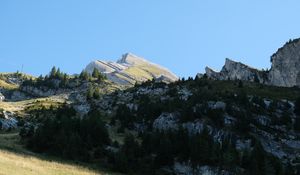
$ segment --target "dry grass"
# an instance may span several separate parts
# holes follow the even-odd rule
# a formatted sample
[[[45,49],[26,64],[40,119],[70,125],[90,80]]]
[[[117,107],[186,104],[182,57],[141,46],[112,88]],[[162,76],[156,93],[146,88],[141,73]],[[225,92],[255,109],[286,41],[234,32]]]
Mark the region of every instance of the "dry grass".
[[[62,104],[67,101],[65,99],[58,96],[50,96],[52,97],[44,98],[39,98],[27,100],[20,101],[14,102],[0,102],[0,108],[5,110],[8,111],[14,112],[22,116],[27,112],[31,110],[38,109],[43,108],[41,107],[49,108],[50,106],[55,107],[62,105]]]
[[[135,78],[133,79],[150,79],[150,80],[152,79],[152,75],[145,71],[146,70],[141,69],[138,67],[133,67],[129,68],[123,71],[125,72],[131,76]]]
[[[95,174],[104,175],[118,175],[113,173],[103,171],[93,170],[86,168],[81,165],[75,164],[71,162],[66,163],[61,161],[55,161],[45,156],[38,155],[27,150],[22,147],[22,145],[19,145],[19,138],[17,133],[0,133],[0,175],[97,175]]]
[[[12,84],[10,84],[6,82],[5,81],[0,79],[0,87],[6,89],[11,90],[19,88],[18,87],[18,85]]]

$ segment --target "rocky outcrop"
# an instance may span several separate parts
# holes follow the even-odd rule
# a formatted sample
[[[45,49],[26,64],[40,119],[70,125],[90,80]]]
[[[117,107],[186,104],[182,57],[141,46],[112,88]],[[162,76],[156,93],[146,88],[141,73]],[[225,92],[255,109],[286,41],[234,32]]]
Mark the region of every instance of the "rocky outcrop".
[[[162,131],[177,130],[178,128],[178,114],[176,113],[162,113],[153,123],[153,127],[155,130]]]
[[[220,72],[217,72],[208,67],[205,68],[206,73],[207,77],[212,78],[210,79],[225,80],[237,80],[250,81],[255,82],[253,81],[259,82],[263,82],[265,81],[262,75],[263,75],[263,71],[260,71],[251,67],[246,65],[239,62],[236,62],[230,59],[226,58],[225,64]]]
[[[91,74],[95,68],[99,70],[102,73],[106,75],[108,79],[118,84],[125,85],[132,85],[138,82],[142,82],[153,79],[157,81],[160,81],[169,83],[178,80],[178,77],[167,69],[159,65],[150,62],[133,54],[128,53],[123,55],[121,59],[116,62],[106,61],[97,60],[92,62],[87,66],[85,70]]]
[[[1,93],[0,94],[0,102],[4,101],[5,100],[5,96]]]
[[[300,39],[295,39],[288,42],[274,54],[271,56],[271,60],[272,64],[270,71],[257,70],[239,62],[237,62],[227,59],[224,66],[220,72],[213,71],[211,68],[206,67],[205,71],[207,76],[212,79],[223,80],[239,80],[257,82],[263,83],[269,85],[279,86],[286,87],[300,86]]]
[[[300,86],[300,39],[294,39],[296,40],[291,40],[288,42],[274,54],[271,58],[272,66],[268,75],[269,83],[273,85],[280,86],[292,87],[293,86]]]
[[[18,122],[16,118],[15,119],[15,114],[11,112],[7,111],[1,111],[0,116],[1,114],[0,121],[0,131],[1,129],[3,130],[16,129],[17,127]]]

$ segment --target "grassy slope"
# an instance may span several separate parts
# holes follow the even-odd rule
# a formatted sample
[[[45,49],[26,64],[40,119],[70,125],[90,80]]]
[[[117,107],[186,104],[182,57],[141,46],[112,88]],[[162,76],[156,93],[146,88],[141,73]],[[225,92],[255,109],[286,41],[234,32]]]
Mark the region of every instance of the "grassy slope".
[[[158,76],[162,74],[166,74],[169,73],[165,70],[158,68],[153,65],[145,64],[140,64],[142,65],[137,65],[124,70],[123,72],[133,78],[139,80],[143,80],[147,79],[150,80],[153,78],[153,74],[154,75]],[[127,80],[133,84],[135,83],[131,80],[123,77],[119,74],[117,75],[121,77],[119,78],[123,78]]]
[[[8,78],[9,77],[15,77],[14,73],[0,73],[0,87],[5,89],[10,90],[18,89],[19,87],[19,85],[11,83],[9,83]],[[19,75],[23,78],[21,79],[35,79],[35,77],[27,74],[21,74]]]
[[[39,155],[31,152],[23,148],[23,146],[19,144],[19,137],[17,133],[0,133],[0,175],[61,175],[93,175],[97,174],[104,175],[116,175],[118,174],[111,173],[104,170],[94,170],[86,168],[82,165],[76,164],[73,162],[68,162],[51,158],[44,155]]]
[[[10,84],[6,82],[5,81],[0,79],[0,87],[6,89],[11,90],[19,88],[18,87],[18,85]]]
[[[5,110],[8,111],[14,112],[21,116],[24,116],[26,112],[43,107],[48,108],[51,106],[56,107],[64,103],[65,101],[65,99],[64,99],[59,96],[50,96],[52,97],[44,98],[39,98],[26,100],[15,102],[0,102],[0,108]]]

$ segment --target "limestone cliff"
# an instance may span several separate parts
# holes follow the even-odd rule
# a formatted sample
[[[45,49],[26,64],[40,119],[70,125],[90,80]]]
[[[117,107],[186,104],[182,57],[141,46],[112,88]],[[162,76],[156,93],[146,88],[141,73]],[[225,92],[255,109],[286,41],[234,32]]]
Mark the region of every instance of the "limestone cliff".
[[[236,80],[251,81],[264,82],[263,73],[262,71],[257,71],[259,70],[250,67],[246,65],[239,62],[236,62],[227,58],[226,59],[225,64],[220,72],[217,72],[208,67],[206,67],[205,72],[206,70],[206,74],[209,78],[221,80]]]
[[[270,84],[278,86],[292,87],[293,86],[300,86],[300,39],[294,39],[296,40],[291,40],[288,42],[274,54],[271,58],[272,66],[268,75],[269,81]]]
[[[274,54],[271,57],[271,61],[272,65],[270,71],[257,70],[239,62],[237,62],[227,59],[224,66],[220,72],[216,72],[211,69],[206,67],[205,71],[207,76],[212,79],[223,80],[237,80],[235,79],[246,81],[253,81],[262,83],[270,85],[286,87],[300,86],[300,39],[295,39],[288,42]]]

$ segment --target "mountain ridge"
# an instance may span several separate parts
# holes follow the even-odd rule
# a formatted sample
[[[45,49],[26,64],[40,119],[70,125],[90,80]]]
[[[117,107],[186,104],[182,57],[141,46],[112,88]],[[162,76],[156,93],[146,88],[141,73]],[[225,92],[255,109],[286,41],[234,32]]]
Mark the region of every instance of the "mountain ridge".
[[[300,39],[295,39],[289,41],[282,47],[278,49],[276,53],[271,56],[271,69],[266,71],[264,70],[258,70],[240,62],[237,62],[226,58],[225,64],[220,72],[217,72],[212,69],[208,67],[205,68],[206,74],[209,78],[213,79],[222,80],[237,80],[257,82],[262,83],[268,85],[287,87],[300,86]]]

